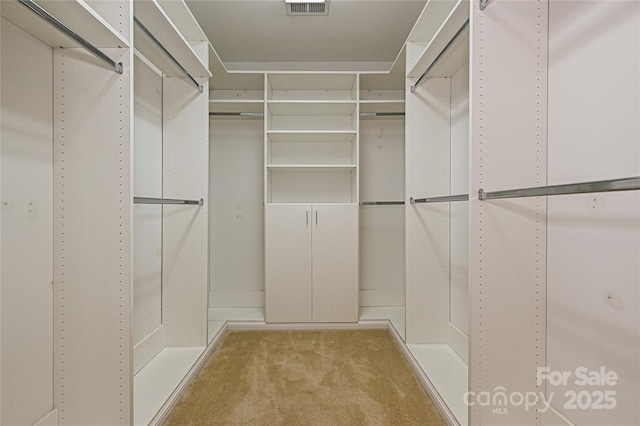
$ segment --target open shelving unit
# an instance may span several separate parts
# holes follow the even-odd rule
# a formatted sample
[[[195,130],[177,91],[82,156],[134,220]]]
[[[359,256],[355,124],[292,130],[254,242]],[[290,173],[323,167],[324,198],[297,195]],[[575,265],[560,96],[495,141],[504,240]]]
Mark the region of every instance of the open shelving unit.
[[[265,161],[265,199],[267,203],[333,202],[340,203],[356,203],[358,199],[358,80],[356,74],[309,74],[267,73],[266,78]]]
[[[138,65],[135,69],[136,127],[134,177],[135,189],[151,192],[134,194],[141,197],[162,197],[162,206],[135,205],[134,223],[136,255],[133,259],[136,274],[133,281],[135,300],[133,315],[134,342],[133,421],[135,425],[160,422],[206,356],[206,348],[209,341],[207,310],[209,250],[207,245],[209,223],[208,170],[208,133],[209,87],[209,43],[204,33],[183,1],[133,0],[134,38]],[[187,205],[165,205],[172,199],[201,200]],[[194,92],[193,83],[201,93]],[[160,249],[154,244],[160,240]]]
[[[251,117],[260,117],[264,112],[264,73],[248,73],[228,74],[224,72],[214,74],[211,85],[209,99],[209,111],[213,116],[228,117],[249,113]]]
[[[367,113],[395,113],[399,114],[404,113],[405,109],[404,76],[401,72],[385,74],[360,74],[359,101],[361,119],[367,117]]]
[[[405,338],[405,246],[404,237],[405,217],[404,192],[405,156],[405,83],[404,62],[387,73],[359,73],[359,195],[360,199],[359,216],[359,252],[360,284],[359,289],[360,319],[385,318],[391,321],[401,337]]]

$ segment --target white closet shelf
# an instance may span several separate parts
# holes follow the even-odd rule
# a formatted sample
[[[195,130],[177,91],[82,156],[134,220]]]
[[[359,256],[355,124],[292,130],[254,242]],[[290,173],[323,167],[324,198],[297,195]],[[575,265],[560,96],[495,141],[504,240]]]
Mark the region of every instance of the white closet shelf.
[[[235,112],[244,113],[248,112],[255,113],[262,113],[264,108],[264,101],[260,100],[251,100],[236,99],[232,100],[209,100],[209,112]]]
[[[314,90],[321,91],[328,91],[337,90],[342,91],[354,89],[356,78],[356,74],[352,73],[325,73],[321,74],[315,73],[268,73],[268,79],[271,90],[304,91]]]
[[[187,41],[207,41],[208,39],[188,7],[183,0],[157,0],[159,4],[175,25],[179,28],[181,33]]]
[[[357,170],[357,166],[353,164],[346,164],[342,165],[336,164],[288,164],[285,165],[281,164],[274,164],[270,165],[267,165],[267,170],[275,172],[348,172]]]
[[[392,102],[397,101],[404,101],[404,85],[402,89],[376,90],[361,90],[359,97],[360,102],[379,101],[388,101]]]
[[[210,101],[242,101],[242,100],[250,102],[264,102],[264,89],[210,89]],[[218,87],[218,80],[220,80],[219,76],[214,76],[210,85],[210,87]]]
[[[356,130],[338,131],[277,131],[269,130],[267,133],[271,142],[329,142],[348,143],[353,141],[356,135]]]
[[[427,42],[432,39],[440,26],[459,0],[429,0],[425,6],[421,14],[418,18],[414,26],[407,39],[407,41],[414,42]]]
[[[67,0],[63,1],[41,1],[37,2],[40,6],[79,35],[98,48],[129,48],[129,42],[105,20],[83,0]],[[15,1],[0,1],[0,15],[15,24],[46,44],[52,47],[61,47],[68,48],[79,47],[76,43],[22,5]]]
[[[431,65],[437,60],[441,53],[451,41],[469,18],[469,5],[468,0],[458,0],[458,1],[433,37],[428,43],[411,70],[408,74],[408,78],[420,78]],[[453,43],[448,52],[430,73],[429,76],[434,77],[451,77],[464,63],[468,62],[469,42],[468,37],[460,37]]]
[[[360,100],[360,113],[383,113],[398,112],[400,113],[405,112],[405,103],[404,99],[400,100]]]
[[[295,201],[297,202],[267,202],[266,205],[306,205],[313,204],[314,206],[325,205],[349,205],[358,206],[358,202],[327,202],[325,201],[321,202],[311,200],[304,202]]]
[[[181,32],[156,0],[139,0],[134,3],[135,16],[185,69],[192,77],[205,77],[210,78],[212,74],[194,51]],[[183,77],[184,75],[163,52],[162,53],[136,25],[135,33],[136,47],[142,54],[159,68],[169,77]]]
[[[272,115],[285,116],[348,116],[354,113],[356,106],[356,101],[268,101],[269,110]]]
[[[414,358],[449,408],[459,424],[464,425],[468,424],[468,407],[464,402],[463,395],[467,392],[468,386],[468,366],[448,345],[440,344],[407,344],[407,347]]]

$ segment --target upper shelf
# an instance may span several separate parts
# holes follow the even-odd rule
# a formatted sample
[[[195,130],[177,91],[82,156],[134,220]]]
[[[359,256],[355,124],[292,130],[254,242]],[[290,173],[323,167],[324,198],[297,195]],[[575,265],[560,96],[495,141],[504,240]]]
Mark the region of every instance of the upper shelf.
[[[300,143],[308,142],[315,143],[319,142],[336,143],[352,143],[357,133],[355,130],[341,131],[278,131],[268,130],[267,133],[270,142],[282,142],[287,143],[291,142]]]
[[[279,116],[345,116],[352,115],[356,109],[356,101],[268,101],[268,107],[271,114]]]
[[[175,5],[170,8],[172,14],[179,16],[181,27],[176,26],[170,17],[157,0],[134,0],[134,13],[137,18],[181,65],[192,77],[212,77],[208,67],[194,51],[189,42],[185,39],[185,35],[197,38],[191,41],[196,42],[203,37],[194,26],[184,25],[183,21],[189,21],[185,11],[179,12],[180,5]],[[164,53],[159,50],[136,25],[135,35],[135,46],[142,54],[159,68],[169,77],[183,77],[183,74]],[[183,3],[175,1],[162,1],[163,4]],[[208,49],[208,43],[204,48]]]
[[[400,113],[405,112],[405,100],[360,100],[360,113]]]
[[[209,112],[218,113],[262,113],[264,109],[264,101],[260,100],[227,99],[220,100],[209,100]]]
[[[353,73],[304,73],[300,74],[292,73],[267,73],[267,89],[266,94],[268,100],[309,100],[342,101],[351,100],[355,101],[357,98],[357,75]]]
[[[270,90],[352,90],[355,86],[356,78],[356,74],[350,73],[268,73],[268,82]]]
[[[458,0],[458,1],[437,31],[429,41],[413,67],[407,74],[408,78],[419,78],[435,63],[436,63],[429,73],[429,77],[451,77],[464,63],[468,62],[469,46],[468,28],[466,34],[462,34],[452,42],[454,38],[465,25],[469,18],[470,13],[468,0]],[[446,55],[440,58],[441,54],[448,46],[449,48]]]
[[[427,42],[433,38],[442,23],[459,1],[457,0],[428,0],[423,9],[407,39],[408,42]]]
[[[130,44],[119,32],[83,0],[72,0],[44,1],[40,0],[36,3],[73,31],[98,48],[127,48]],[[22,5],[15,1],[0,1],[0,15],[29,33],[49,46],[69,48],[78,47],[76,43]]]

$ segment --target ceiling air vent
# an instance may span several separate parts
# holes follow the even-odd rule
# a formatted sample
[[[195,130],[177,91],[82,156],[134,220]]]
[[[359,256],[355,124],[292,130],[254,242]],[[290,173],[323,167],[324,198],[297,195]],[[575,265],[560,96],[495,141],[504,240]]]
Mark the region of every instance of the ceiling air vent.
[[[311,16],[328,15],[328,2],[321,0],[316,0],[311,2],[304,0],[285,0],[287,9],[287,15],[296,16]]]

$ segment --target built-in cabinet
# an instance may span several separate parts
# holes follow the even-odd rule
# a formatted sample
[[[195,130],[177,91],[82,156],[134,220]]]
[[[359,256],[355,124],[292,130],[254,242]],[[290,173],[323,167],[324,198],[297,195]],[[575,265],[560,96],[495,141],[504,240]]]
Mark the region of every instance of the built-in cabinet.
[[[349,206],[350,213],[366,191],[365,202],[395,200],[396,205],[364,205],[357,209],[356,225],[347,234],[357,231],[357,259],[348,261],[357,271],[350,268],[347,292],[353,295],[354,287],[358,295],[345,298],[352,307],[394,307],[404,330],[404,244],[403,240],[404,132],[404,74],[397,70],[393,73],[241,73],[214,73],[210,90],[211,168],[211,266],[210,303],[211,317],[216,320],[230,314],[228,309],[268,309],[268,321],[285,315],[279,307],[278,298],[264,293],[279,286],[273,279],[274,258],[285,249],[272,250],[269,238],[281,246],[288,230],[274,231],[278,226],[268,219],[274,216],[272,205],[290,209],[293,216],[297,207]],[[358,316],[352,313],[334,320],[352,322]],[[279,257],[284,268],[297,263]],[[379,313],[373,312],[368,318],[380,319]],[[284,277],[292,271],[282,270],[277,274]],[[256,198],[258,187],[265,197]],[[308,312],[303,321],[314,320]],[[309,210],[309,230],[313,213]],[[311,288],[307,285],[305,292],[310,295]],[[297,228],[290,222],[291,232]],[[336,243],[337,250],[344,244]],[[362,146],[362,136],[367,146]]]
[[[266,318],[268,322],[355,322],[358,318],[358,142],[358,79],[355,73],[331,74],[310,74],[266,73],[265,78],[266,97],[265,114],[265,220]]]
[[[358,318],[358,290],[357,286],[358,272],[358,211],[356,205],[338,204],[274,204],[266,206],[266,318],[268,322],[356,322]]]

